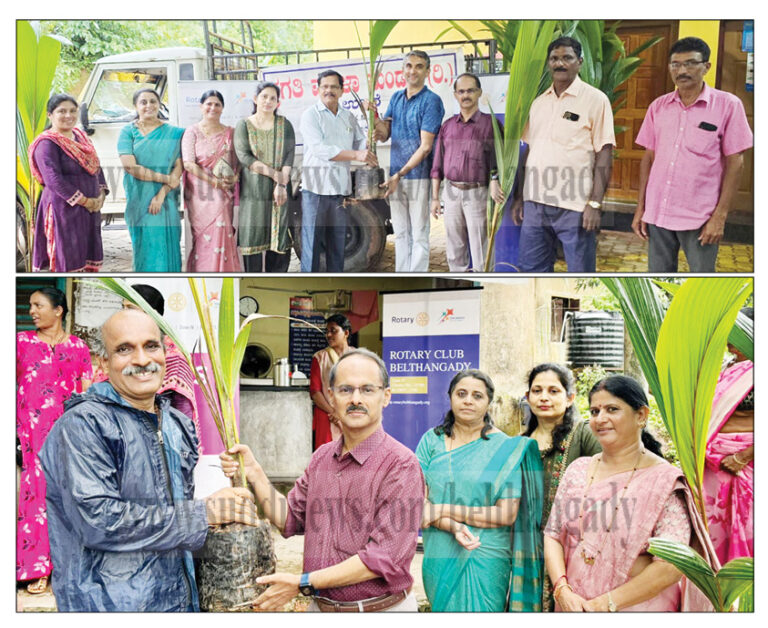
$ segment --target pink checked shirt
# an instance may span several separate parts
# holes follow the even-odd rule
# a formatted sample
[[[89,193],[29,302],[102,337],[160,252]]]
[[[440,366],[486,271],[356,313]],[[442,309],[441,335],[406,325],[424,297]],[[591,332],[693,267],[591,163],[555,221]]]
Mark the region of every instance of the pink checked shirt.
[[[406,590],[413,584],[410,565],[415,553],[424,499],[424,482],[420,466],[415,454],[379,428],[376,432],[350,452],[342,455],[343,438],[321,446],[313,455],[307,468],[287,497],[289,507],[283,537],[304,533],[304,572],[310,572],[337,564],[357,554],[364,564],[380,577],[362,583],[319,591],[321,595],[339,601],[355,601]]]
[[[677,91],[660,96],[650,105],[635,142],[655,153],[646,190],[644,221],[666,229],[679,231],[696,229],[702,226],[714,212],[719,199],[724,167],[724,157],[742,152],[752,146],[752,133],[748,124],[743,105],[739,98],[729,93],[705,86],[696,101],[688,107],[684,106]],[[713,131],[700,128],[702,123],[716,127]]]

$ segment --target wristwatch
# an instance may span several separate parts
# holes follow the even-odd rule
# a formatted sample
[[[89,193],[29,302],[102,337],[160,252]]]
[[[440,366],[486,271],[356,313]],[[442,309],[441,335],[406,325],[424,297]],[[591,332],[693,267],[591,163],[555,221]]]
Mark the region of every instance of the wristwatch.
[[[602,203],[599,202],[594,200],[588,200],[587,205],[594,209],[600,210],[602,207]]]
[[[607,594],[608,610],[610,612],[617,612],[617,607],[612,598],[611,593],[609,590]]]
[[[302,595],[309,597],[315,596],[317,594],[317,590],[310,584],[309,577],[309,571],[301,574],[299,586],[299,590]]]

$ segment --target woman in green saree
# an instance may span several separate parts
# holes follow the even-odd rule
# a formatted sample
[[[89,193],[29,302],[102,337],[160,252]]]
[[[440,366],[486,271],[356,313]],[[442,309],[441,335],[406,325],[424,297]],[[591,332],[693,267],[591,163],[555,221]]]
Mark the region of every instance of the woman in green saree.
[[[133,247],[133,271],[138,272],[180,272],[182,268],[180,243],[181,235],[181,223],[179,213],[179,190],[183,168],[181,158],[181,140],[185,130],[166,123],[159,116],[161,101],[157,92],[148,88],[141,88],[133,96],[138,118],[123,128],[120,134],[117,147],[125,174],[123,180],[126,196],[125,220],[127,224]]]
[[[451,407],[442,424],[428,431],[422,438],[416,450],[425,478],[427,490],[423,521],[424,557],[422,568],[425,590],[434,612],[465,612],[536,611],[541,610],[542,539],[540,530],[542,505],[541,463],[536,442],[524,437],[510,438],[494,426],[488,411],[494,392],[493,383],[485,373],[477,370],[467,370],[456,374],[449,387]]]

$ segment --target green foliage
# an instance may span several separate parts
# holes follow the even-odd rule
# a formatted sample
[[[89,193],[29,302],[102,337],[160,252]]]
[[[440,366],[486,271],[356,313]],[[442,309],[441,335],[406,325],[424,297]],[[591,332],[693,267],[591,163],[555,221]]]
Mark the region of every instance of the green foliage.
[[[495,115],[492,115],[495,151],[499,177],[499,183],[505,199],[509,197],[515,180],[519,163],[519,151],[520,139],[527,120],[532,102],[536,98],[538,86],[535,78],[540,76],[546,60],[546,48],[551,40],[555,25],[554,21],[525,20],[509,36],[514,37],[515,49],[510,68],[510,74],[506,94],[504,133],[502,137]],[[493,271],[494,247],[495,237],[501,224],[501,220],[504,203],[495,203],[489,194],[487,209],[488,216],[487,231],[489,244],[485,262],[485,272]]]
[[[667,428],[677,447],[681,466],[690,486],[702,518],[706,520],[706,512],[704,507],[703,480],[707,436],[715,388],[721,369],[728,336],[734,325],[737,313],[752,290],[751,279],[727,277],[714,279],[694,278],[686,280],[675,295],[659,331],[655,359],[660,387],[654,393],[665,402],[666,412],[662,412]]]
[[[57,70],[54,82],[55,91],[69,92],[75,89],[83,74],[89,73],[94,63],[104,56],[145,49],[182,46],[204,48],[204,38],[200,20],[57,20],[41,22],[45,32],[63,36],[72,41],[73,46],[64,48],[62,56],[63,62]],[[254,44],[257,53],[281,50],[298,50],[310,48],[312,43],[312,22],[302,20],[273,21],[263,20],[251,20]],[[240,20],[223,20],[217,22],[217,31],[234,40],[241,40]]]
[[[26,270],[31,271],[31,253],[33,246],[36,207],[41,187],[32,176],[28,156],[29,146],[37,135],[43,131],[47,119],[46,106],[51,93],[51,88],[55,71],[59,60],[62,42],[59,38],[48,36],[41,32],[39,23],[17,20],[16,84],[16,116],[17,196],[23,206],[27,223],[27,245]]]
[[[650,539],[649,552],[663,559],[678,568],[710,601],[717,612],[727,612],[733,609],[737,599],[743,596],[747,598],[747,604],[753,598],[754,578],[754,562],[752,558],[738,558],[727,563],[716,574],[703,558],[688,545],[659,538]]]
[[[375,99],[375,89],[381,69],[381,62],[380,55],[387,38],[397,24],[399,20],[368,20],[369,47],[367,79],[368,89],[367,99],[373,104]],[[368,120],[368,131],[367,146],[375,153],[375,144],[373,137],[375,126],[375,109],[370,109],[367,114]],[[361,55],[365,64],[365,48],[361,40],[357,22],[354,22],[355,30],[358,39]]]

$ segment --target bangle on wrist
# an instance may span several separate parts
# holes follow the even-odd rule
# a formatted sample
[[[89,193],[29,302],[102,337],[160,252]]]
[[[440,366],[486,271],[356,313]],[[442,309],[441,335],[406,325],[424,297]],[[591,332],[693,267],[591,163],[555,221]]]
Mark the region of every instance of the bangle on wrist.
[[[553,598],[557,601],[559,601],[559,598],[563,589],[567,588],[572,592],[574,591],[573,590],[571,586],[566,582],[563,583],[562,583],[554,590],[553,594]]]
[[[567,583],[567,578],[566,574],[563,574],[556,580],[553,586],[553,589],[557,589],[559,587],[558,586],[562,580],[566,580]]]
[[[608,611],[611,612],[617,612],[617,607],[613,600],[611,595],[611,591],[607,591],[607,599]]]
[[[749,461],[742,461],[738,458],[736,453],[735,452],[732,456],[734,460],[735,461],[742,466],[743,466],[747,465]]]

